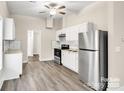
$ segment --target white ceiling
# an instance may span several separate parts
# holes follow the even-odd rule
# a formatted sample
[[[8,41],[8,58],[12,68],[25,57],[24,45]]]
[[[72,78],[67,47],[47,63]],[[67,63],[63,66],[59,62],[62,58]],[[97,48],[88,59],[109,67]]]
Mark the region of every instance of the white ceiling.
[[[44,8],[44,4],[50,2],[48,1],[39,1],[35,2],[23,1],[8,1],[7,4],[11,15],[12,14],[23,15],[30,16],[43,17],[47,17],[49,14],[49,12],[45,13],[38,13],[41,11],[49,11],[45,6]],[[68,14],[72,12],[76,13],[79,12],[79,11],[92,3],[94,2],[92,1],[66,1],[62,2],[63,1],[59,2],[55,2],[61,5],[65,5],[66,7],[66,13]],[[58,14],[54,17],[60,18],[63,16],[60,14]]]

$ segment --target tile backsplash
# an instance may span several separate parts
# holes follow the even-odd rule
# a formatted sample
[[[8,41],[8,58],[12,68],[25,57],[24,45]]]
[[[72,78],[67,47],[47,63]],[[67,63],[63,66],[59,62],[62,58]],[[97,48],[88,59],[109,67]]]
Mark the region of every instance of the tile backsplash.
[[[62,45],[60,44],[67,44],[71,47],[70,48],[78,49],[78,41],[76,40],[74,41],[58,41],[60,42],[54,41],[57,43],[54,43],[57,48],[58,48]]]
[[[67,42],[65,43],[70,45],[70,48],[74,48],[78,49],[78,41],[76,40],[74,41],[65,41]]]
[[[4,41],[4,51],[8,50],[9,49],[21,49],[21,46],[20,41],[15,40],[13,41]]]
[[[4,41],[4,51],[7,51],[9,48],[9,41]]]
[[[16,41],[18,40],[14,41],[10,41],[10,47],[8,48],[13,49],[20,49],[21,47],[20,41]]]

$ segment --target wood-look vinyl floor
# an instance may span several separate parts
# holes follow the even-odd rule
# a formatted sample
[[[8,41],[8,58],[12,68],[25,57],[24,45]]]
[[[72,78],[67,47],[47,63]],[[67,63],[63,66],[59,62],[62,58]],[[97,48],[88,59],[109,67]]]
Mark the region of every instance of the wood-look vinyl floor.
[[[12,80],[5,81],[3,85],[1,90],[4,91],[88,91],[89,89],[85,87],[85,86],[79,79],[79,78],[78,74],[66,68],[65,67],[55,63],[52,61],[42,62],[37,61],[33,62],[29,62],[23,66],[23,73],[21,77],[21,78],[16,79]]]

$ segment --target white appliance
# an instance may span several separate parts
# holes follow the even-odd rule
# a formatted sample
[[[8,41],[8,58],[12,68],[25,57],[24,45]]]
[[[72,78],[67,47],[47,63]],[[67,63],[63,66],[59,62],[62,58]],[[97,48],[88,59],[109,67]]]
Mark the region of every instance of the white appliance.
[[[106,90],[107,86],[107,81],[106,81],[108,77],[108,59],[107,48],[108,50],[107,41],[107,32],[105,31],[101,31],[95,30],[95,29],[92,24],[91,26],[89,26],[87,31],[83,33],[79,33],[79,71],[80,79],[87,85],[96,90]]]
[[[3,65],[3,19],[4,18],[0,17],[0,71],[2,69]]]

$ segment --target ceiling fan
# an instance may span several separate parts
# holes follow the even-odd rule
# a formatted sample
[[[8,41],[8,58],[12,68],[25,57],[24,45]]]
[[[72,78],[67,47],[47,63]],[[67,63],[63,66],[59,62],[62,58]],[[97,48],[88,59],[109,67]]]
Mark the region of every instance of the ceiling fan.
[[[50,2],[52,3],[50,3],[46,5],[43,5],[47,8],[50,9],[50,15],[55,15],[57,13],[64,15],[67,13],[63,10],[66,8],[64,5],[59,5],[56,3]]]
[[[52,16],[53,16],[57,14],[65,15],[66,14],[65,9],[66,9],[65,5],[61,5],[57,3],[53,2],[46,2],[48,3],[44,4],[44,8],[45,6],[48,10],[49,8],[49,11],[41,11],[38,13],[49,13],[51,17]],[[31,1],[30,0],[30,2],[31,2]],[[34,3],[34,2],[33,1],[33,3]]]

